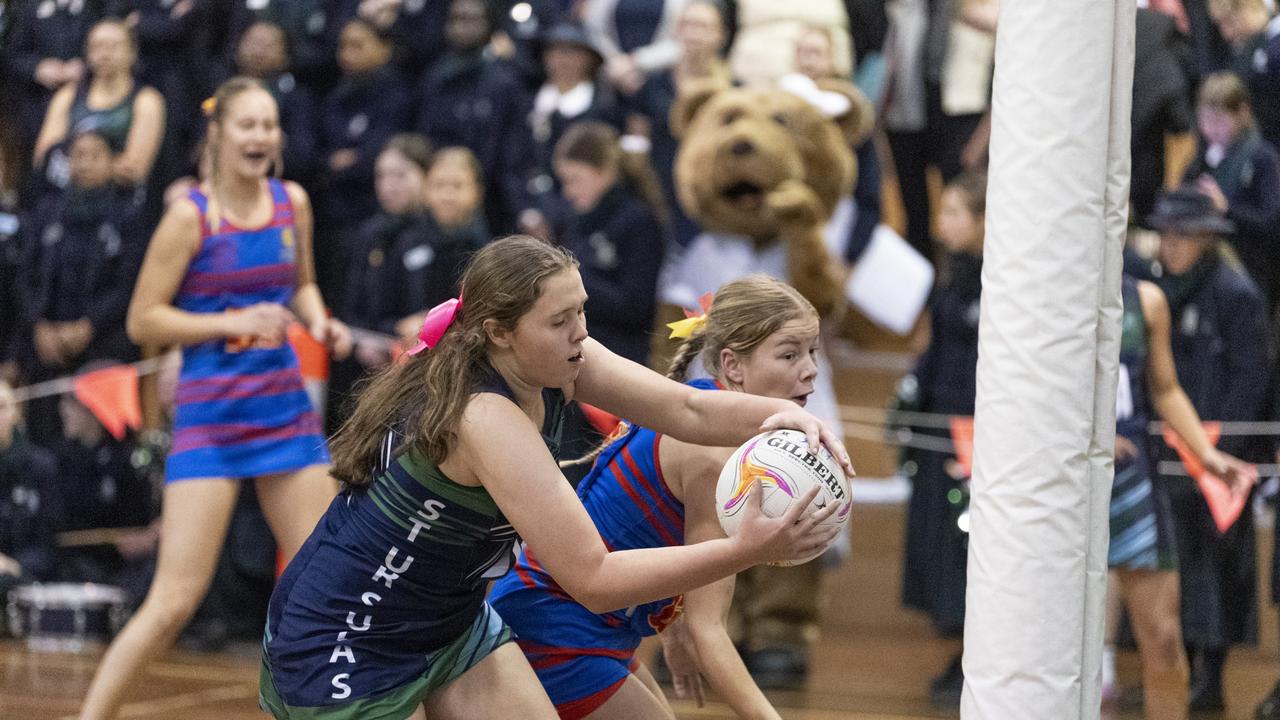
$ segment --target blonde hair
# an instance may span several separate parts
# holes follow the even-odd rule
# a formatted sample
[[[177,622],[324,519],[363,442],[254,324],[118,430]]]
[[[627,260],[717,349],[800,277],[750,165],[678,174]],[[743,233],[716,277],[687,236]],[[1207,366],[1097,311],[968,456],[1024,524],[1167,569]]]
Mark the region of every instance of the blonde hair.
[[[1242,80],[1232,72],[1218,72],[1209,75],[1202,84],[1198,93],[1198,106],[1235,114],[1244,111],[1248,113],[1249,122],[1252,123],[1252,113],[1248,91]]]
[[[1208,7],[1211,16],[1217,18],[1245,11],[1260,11],[1269,15],[1269,11],[1264,0],[1209,0]]]
[[[478,190],[483,193],[485,179],[482,168],[478,159],[470,149],[460,146],[448,146],[436,151],[425,170],[428,175],[437,165],[442,165],[446,163],[456,163],[470,172]]]
[[[681,343],[665,377],[684,382],[694,360],[700,356],[704,367],[711,376],[719,380],[721,376],[720,354],[725,348],[746,356],[788,323],[798,320],[811,320],[816,327],[820,318],[812,304],[790,285],[767,275],[754,274],[725,284],[718,290],[706,315],[706,321]],[[562,467],[593,461],[617,436],[616,432],[583,457],[560,463]]]
[[[265,93],[274,100],[266,86],[258,80],[247,76],[237,76],[229,79],[220,85],[214,95],[202,104],[202,109],[207,117],[210,127],[217,125],[220,129],[232,101],[244,93],[257,90]],[[216,232],[220,222],[220,216],[217,195],[218,164],[216,159],[219,150],[218,143],[212,141],[210,132],[205,134],[204,153],[209,161],[210,186],[207,218],[212,232]],[[282,147],[277,147],[273,163],[272,176],[279,177],[283,171]]]
[[[819,316],[812,304],[791,286],[770,276],[755,274],[725,284],[717,291],[704,324],[683,341],[669,367],[667,377],[676,380],[684,380],[694,359],[700,357],[707,372],[717,379],[721,377],[720,354],[725,348],[744,355],[753,351],[770,336],[792,321],[810,319],[817,325]]]

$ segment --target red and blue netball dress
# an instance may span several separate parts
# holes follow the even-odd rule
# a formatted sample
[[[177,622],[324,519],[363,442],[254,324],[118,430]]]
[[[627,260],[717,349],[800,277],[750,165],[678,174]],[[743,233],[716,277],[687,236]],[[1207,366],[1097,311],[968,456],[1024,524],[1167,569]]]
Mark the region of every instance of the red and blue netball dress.
[[[569,720],[585,717],[605,703],[621,686],[636,665],[633,655],[642,638],[662,631],[682,613],[683,597],[679,596],[604,614],[593,614],[563,590],[538,562],[535,549],[526,546],[518,556],[514,570],[494,584],[488,601],[508,623],[562,719]],[[661,434],[634,425],[602,451],[591,470],[578,486],[579,496],[610,551],[683,545],[684,541],[684,507],[667,486],[661,472],[658,455]],[[688,383],[698,389],[716,389],[714,381],[703,379]]]
[[[221,338],[183,348],[183,363],[177,389],[173,442],[166,468],[166,481],[214,477],[249,478],[330,462],[318,417],[305,391],[296,354],[286,342],[269,347],[235,339]],[[267,302],[289,305],[296,284],[294,212],[286,188],[278,179],[267,180],[275,209],[271,221],[259,229],[241,229],[222,218],[216,228],[210,226],[208,197],[197,188],[188,195],[200,211],[202,240],[172,304],[190,313],[221,313]]]
[[[431,694],[474,666],[512,637],[502,618],[484,602],[488,582],[506,573],[512,565],[517,534],[484,487],[459,485],[445,475],[436,464],[412,448],[394,452],[405,442],[403,433],[391,429],[384,439],[382,459],[369,487],[348,488],[338,495],[282,576],[269,605],[260,679],[260,705],[277,717],[304,720],[403,720]],[[544,389],[544,441],[555,457],[563,421],[564,396],[559,389]],[[501,376],[495,373],[477,385],[475,392],[492,392],[515,400]]]

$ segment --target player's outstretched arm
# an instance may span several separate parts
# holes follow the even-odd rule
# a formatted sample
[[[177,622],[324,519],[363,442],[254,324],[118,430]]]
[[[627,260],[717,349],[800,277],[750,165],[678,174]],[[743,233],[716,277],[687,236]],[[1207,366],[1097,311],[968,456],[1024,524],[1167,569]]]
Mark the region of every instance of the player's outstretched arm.
[[[1158,286],[1148,282],[1141,282],[1138,287],[1141,304],[1148,331],[1148,368],[1149,388],[1152,404],[1158,415],[1174,429],[1209,472],[1223,480],[1238,494],[1245,494],[1257,482],[1258,474],[1256,467],[1216,449],[1204,431],[1200,417],[1178,381],[1170,341],[1170,313],[1166,299]]]
[[[691,546],[608,552],[590,518],[526,416],[513,402],[493,394],[479,394],[471,400],[461,422],[455,451],[457,460],[479,479],[517,531],[537,554],[550,574],[579,602],[593,612],[606,612],[675,595],[762,562],[806,557],[826,546],[837,530],[817,526],[833,510],[835,505],[804,515],[817,490],[816,486],[779,518],[767,518],[760,508],[761,491],[755,486],[741,530],[736,536]]]
[[[638,364],[617,356],[595,341],[588,338],[583,351],[585,362],[574,386],[574,397],[636,423],[687,442],[702,445],[735,446],[764,430],[788,428],[805,432],[811,449],[816,451],[820,441],[841,464],[848,476],[855,473],[841,438],[829,427],[791,401],[742,393],[697,390],[669,379]]]

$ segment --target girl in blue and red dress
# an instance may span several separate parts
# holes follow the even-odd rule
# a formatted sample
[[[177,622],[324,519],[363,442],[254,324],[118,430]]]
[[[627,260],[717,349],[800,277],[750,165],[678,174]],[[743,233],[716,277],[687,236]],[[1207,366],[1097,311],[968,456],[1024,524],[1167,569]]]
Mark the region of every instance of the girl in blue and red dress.
[[[177,391],[172,450],[168,459],[162,505],[162,536],[156,573],[147,598],[105,655],[82,708],[82,718],[110,717],[121,700],[125,687],[146,660],[169,645],[195,611],[211,580],[243,478],[253,478],[264,514],[286,560],[298,550],[337,489],[328,475],[329,458],[319,420],[304,389],[296,356],[285,341],[286,326],[296,317],[339,356],[350,350],[347,328],[329,317],[314,282],[311,252],[312,215],[308,197],[300,187],[268,176],[281,153],[277,106],[269,92],[253,79],[235,78],[223,84],[208,106],[210,179],[171,206],[152,238],[126,319],[129,335],[140,345],[183,345],[183,367]]]
[[[572,598],[540,564],[538,546],[530,542],[519,555],[515,568],[496,583],[488,600],[516,634],[517,640],[563,720],[619,718],[670,718],[671,710],[649,672],[633,658],[642,637],[661,633],[678,694],[690,692],[701,701],[701,674],[740,717],[778,718],[778,714],[754,682],[726,630],[724,620],[734,592],[734,575],[677,596],[607,613],[595,613]],[[734,449],[693,445],[638,425],[624,425],[605,446],[576,490],[606,545],[612,550],[677,546],[725,536],[716,515],[715,480]],[[667,376],[682,381],[696,357],[714,378],[690,381],[693,388],[720,389],[789,400],[804,406],[817,374],[818,314],[790,285],[756,274],[721,287],[706,315],[678,326],[673,336],[686,336]],[[847,502],[836,511],[849,512]]]

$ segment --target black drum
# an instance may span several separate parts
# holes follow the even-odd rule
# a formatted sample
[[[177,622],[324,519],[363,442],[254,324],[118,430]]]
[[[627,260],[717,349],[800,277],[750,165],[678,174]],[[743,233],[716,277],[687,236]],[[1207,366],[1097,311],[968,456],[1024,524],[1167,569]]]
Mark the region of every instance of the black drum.
[[[86,648],[110,641],[128,618],[127,594],[118,587],[89,583],[37,583],[17,587],[9,593],[7,609],[8,628],[16,637],[26,637],[28,649],[47,652],[79,652]]]

